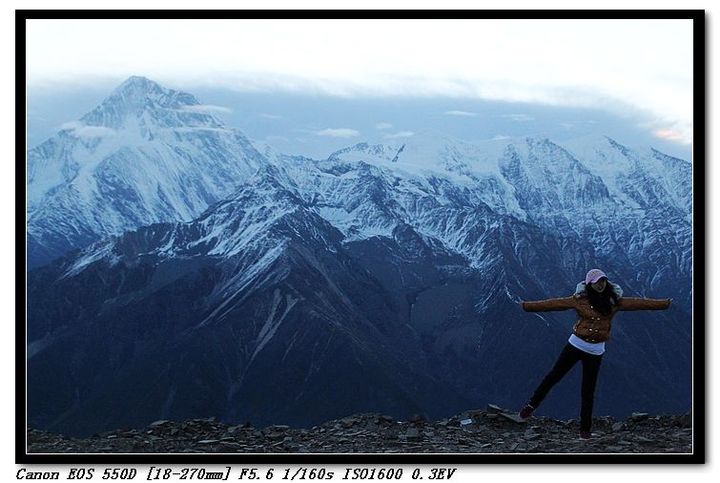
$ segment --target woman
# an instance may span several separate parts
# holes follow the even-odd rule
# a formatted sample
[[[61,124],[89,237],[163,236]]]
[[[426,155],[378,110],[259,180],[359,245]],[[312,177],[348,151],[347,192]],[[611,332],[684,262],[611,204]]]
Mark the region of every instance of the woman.
[[[578,315],[578,319],[573,328],[573,332],[555,364],[537,388],[527,404],[519,412],[520,419],[527,420],[544,399],[550,390],[578,361],[582,361],[583,369],[582,380],[580,422],[580,438],[589,439],[591,435],[592,410],[596,383],[602,357],[605,350],[605,342],[609,339],[612,319],[619,310],[663,310],[669,308],[671,299],[650,299],[622,297],[622,292],[618,286],[609,282],[605,273],[598,269],[592,269],[586,274],[584,291],[579,291],[570,297],[528,302],[522,302],[523,309],[530,312],[551,311],[574,309]]]

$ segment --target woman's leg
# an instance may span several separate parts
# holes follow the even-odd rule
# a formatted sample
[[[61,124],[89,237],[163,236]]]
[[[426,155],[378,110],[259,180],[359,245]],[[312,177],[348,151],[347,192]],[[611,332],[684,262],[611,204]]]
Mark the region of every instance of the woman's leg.
[[[537,408],[555,384],[560,381],[581,357],[583,352],[567,343],[551,370],[545,377],[535,391],[530,400],[529,403],[533,408]]]
[[[584,354],[582,358],[583,373],[582,377],[581,400],[580,423],[580,430],[590,432],[591,427],[595,388],[602,358],[602,355]]]

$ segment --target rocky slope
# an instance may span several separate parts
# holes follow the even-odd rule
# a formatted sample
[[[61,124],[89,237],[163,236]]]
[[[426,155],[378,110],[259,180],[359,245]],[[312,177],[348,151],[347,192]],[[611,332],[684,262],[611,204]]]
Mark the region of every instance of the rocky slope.
[[[192,420],[181,422],[159,420],[142,429],[125,429],[97,434],[83,439],[71,438],[32,429],[28,430],[28,453],[573,453],[692,453],[693,438],[690,414],[678,416],[650,416],[644,413],[637,413],[622,422],[609,417],[595,418],[592,439],[579,440],[577,420],[562,421],[540,417],[521,424],[508,420],[491,405],[487,410],[474,410],[446,419],[430,422],[421,416],[416,416],[407,421],[398,421],[391,417],[376,413],[359,414],[332,421],[307,429],[299,429],[281,425],[255,428],[249,423],[231,426],[219,422],[213,418]]]

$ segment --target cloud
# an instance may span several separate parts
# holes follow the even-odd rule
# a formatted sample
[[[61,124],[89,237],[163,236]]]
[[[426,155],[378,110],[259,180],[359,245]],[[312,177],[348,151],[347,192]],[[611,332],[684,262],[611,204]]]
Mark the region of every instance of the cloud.
[[[377,123],[375,127],[379,130],[391,129],[393,126],[392,124],[385,122],[379,122],[381,123]]]
[[[691,144],[691,136],[688,136],[688,133],[684,133],[678,130],[672,129],[658,129],[653,131],[653,135],[658,138],[666,140],[680,143],[685,144]]]
[[[232,113],[232,109],[223,106],[213,105],[207,105],[200,104],[196,105],[183,106],[180,110],[204,114],[212,115],[215,114],[227,114]]]
[[[262,113],[260,116],[267,119],[272,119],[274,120],[279,119],[283,119],[283,116],[274,114]]]
[[[415,133],[412,131],[402,131],[392,134],[388,134],[383,137],[386,139],[390,139],[401,138],[412,137]]]
[[[536,119],[532,116],[525,114],[505,114],[500,117],[502,117],[517,122],[526,122],[535,120]]]
[[[327,128],[319,131],[315,131],[315,134],[319,136],[333,137],[342,138],[348,138],[360,136],[360,132],[354,129],[346,128]]]
[[[505,135],[496,135],[491,139],[495,141],[510,139],[512,137]]]
[[[653,136],[659,139],[685,145],[691,145],[693,141],[693,127],[692,123],[678,122],[674,122],[669,119],[656,119],[651,121],[638,124],[640,128],[648,131]]]
[[[456,116],[469,117],[473,117],[477,116],[477,113],[473,112],[457,110],[449,110],[451,111],[447,111],[444,113],[445,115]]]
[[[87,139],[100,138],[113,136],[117,133],[113,129],[101,126],[88,126],[79,121],[64,122],[60,127],[60,131],[70,131],[70,134],[78,138]]]

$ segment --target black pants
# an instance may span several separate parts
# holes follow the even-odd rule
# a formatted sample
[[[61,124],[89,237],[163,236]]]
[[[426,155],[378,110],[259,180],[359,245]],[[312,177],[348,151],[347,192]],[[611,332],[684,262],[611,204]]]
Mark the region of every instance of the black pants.
[[[535,391],[529,402],[536,409],[554,385],[559,382],[578,361],[582,361],[583,372],[582,377],[580,423],[580,431],[590,431],[592,420],[592,413],[594,398],[594,394],[602,356],[590,354],[576,348],[569,343],[564,348],[552,369],[545,377]]]

